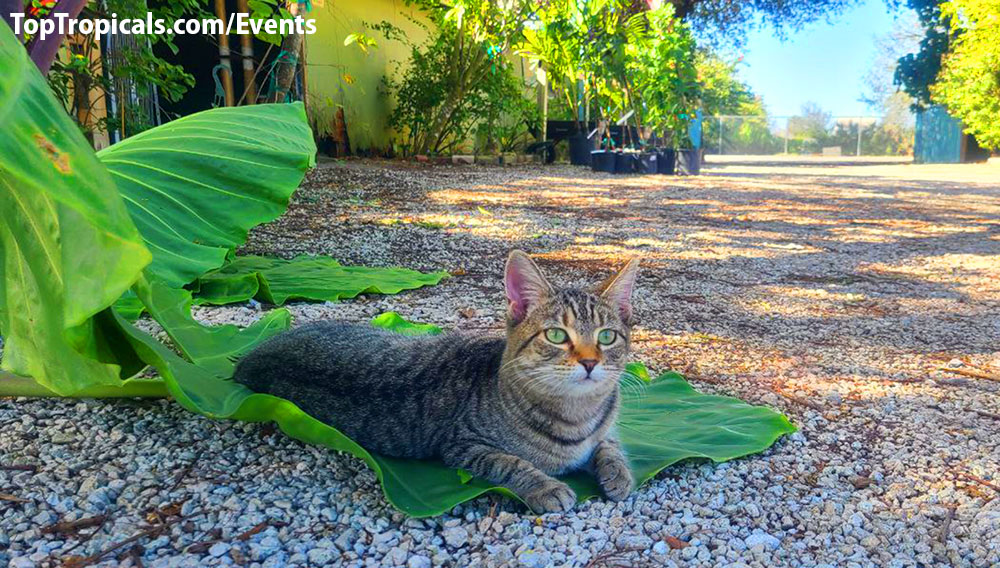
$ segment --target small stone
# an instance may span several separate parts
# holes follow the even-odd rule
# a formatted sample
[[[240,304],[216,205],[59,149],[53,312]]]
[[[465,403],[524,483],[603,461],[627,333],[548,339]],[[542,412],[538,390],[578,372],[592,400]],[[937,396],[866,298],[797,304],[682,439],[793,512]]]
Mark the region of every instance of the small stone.
[[[442,535],[446,543],[453,548],[459,548],[465,545],[468,540],[468,533],[464,528],[458,527],[453,527],[445,530]]]
[[[862,546],[868,549],[874,549],[880,545],[880,541],[878,537],[872,535],[865,538],[861,541]]]
[[[548,552],[532,549],[526,549],[517,556],[517,560],[520,565],[526,568],[543,568],[551,564],[551,556]]]
[[[352,544],[355,539],[355,533],[354,529],[347,529],[334,539],[334,545],[343,552],[346,552],[352,549]]]
[[[672,549],[683,549],[689,547],[690,543],[684,541],[678,538],[671,536],[665,536],[664,539],[665,544],[669,546]]]
[[[653,553],[660,555],[665,555],[669,552],[670,548],[667,543],[661,540],[655,543],[652,548]]]
[[[772,550],[777,549],[780,545],[780,540],[770,534],[764,533],[754,533],[744,539],[744,542],[748,548],[752,548],[756,546],[762,546],[763,548]]]
[[[10,568],[35,568],[36,563],[29,558],[25,556],[21,556],[12,559],[9,564]]]
[[[406,564],[407,568],[430,568],[432,564],[430,559],[425,556],[419,555],[414,555],[408,559]]]
[[[55,521],[55,517],[50,511],[44,510],[35,515],[31,520],[35,524],[41,526],[47,526],[51,524]]]
[[[616,542],[618,549],[623,550],[645,550],[651,547],[653,543],[652,539],[644,535],[629,535],[628,534],[619,536]]]
[[[308,551],[307,557],[310,564],[318,566],[326,566],[333,562],[334,558],[334,554],[332,550],[327,548],[315,548]]]
[[[75,436],[73,434],[65,432],[55,432],[50,439],[50,443],[55,444],[67,444],[71,443],[75,440]]]
[[[230,549],[231,545],[225,542],[217,542],[211,546],[208,552],[212,556],[217,558],[222,556],[226,554]]]
[[[864,489],[870,486],[872,482],[872,478],[865,476],[855,476],[850,479],[851,484],[858,490]]]

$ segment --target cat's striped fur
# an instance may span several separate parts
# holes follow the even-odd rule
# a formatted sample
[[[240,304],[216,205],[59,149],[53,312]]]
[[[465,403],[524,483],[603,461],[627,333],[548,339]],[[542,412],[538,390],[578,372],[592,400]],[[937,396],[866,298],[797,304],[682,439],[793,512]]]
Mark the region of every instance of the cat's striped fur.
[[[625,458],[612,432],[619,405],[619,380],[629,352],[631,311],[629,300],[637,269],[636,261],[593,291],[552,289],[530,257],[516,250],[508,259],[505,280],[508,303],[507,338],[452,333],[436,336],[408,337],[367,326],[325,321],[297,328],[265,342],[238,363],[234,379],[254,390],[287,398],[313,416],[336,427],[369,450],[389,456],[417,458],[439,457],[448,465],[461,468],[514,491],[536,512],[568,510],[575,502],[573,490],[551,476],[581,468],[592,470],[609,498],[619,500],[629,495],[633,481]],[[599,344],[598,335],[603,329],[614,331],[618,338],[608,346]],[[567,342],[552,342],[553,329],[565,330]]]

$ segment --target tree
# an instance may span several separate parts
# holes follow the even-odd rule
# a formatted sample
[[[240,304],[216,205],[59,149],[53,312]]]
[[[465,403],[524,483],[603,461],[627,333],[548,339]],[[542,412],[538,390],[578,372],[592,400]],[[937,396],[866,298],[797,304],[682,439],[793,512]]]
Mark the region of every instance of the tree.
[[[789,120],[789,128],[790,134],[799,138],[815,140],[821,140],[827,135],[832,118],[832,114],[824,109],[814,102],[807,102],[801,106],[800,116],[792,117]]]
[[[690,24],[694,30],[707,37],[718,38],[734,44],[741,44],[749,30],[760,25],[770,26],[781,36],[788,30],[798,30],[804,25],[820,19],[841,13],[845,9],[859,2],[855,0],[759,0],[752,2],[736,0],[668,0],[674,7],[675,15]],[[658,4],[658,0],[652,0],[650,4]]]
[[[411,62],[396,90],[397,106],[391,121],[393,126],[409,130],[404,134],[410,141],[409,150],[416,154],[441,153],[455,144],[455,134],[470,112],[470,105],[488,95],[488,83],[496,73],[510,72],[504,54],[519,37],[534,5],[528,0],[514,0],[510,2],[496,2],[492,0],[460,0],[441,2],[433,0],[414,0],[414,4],[423,9],[433,25],[432,36],[425,45],[412,47]]]
[[[948,21],[942,18],[940,7],[940,0],[907,0],[907,6],[916,12],[919,21],[925,32],[919,44],[919,51],[899,58],[893,81],[914,99],[914,109],[919,110],[931,104],[930,86],[936,79],[940,70],[942,56],[947,51],[951,35],[948,29]]]
[[[973,134],[982,146],[1000,150],[1000,0],[953,0],[941,5],[942,16],[950,25],[950,33],[955,38],[948,53],[943,57],[941,69],[936,83],[930,86],[931,99],[946,106],[951,114],[962,120],[968,133]]]
[[[908,11],[906,14],[896,19],[891,30],[875,39],[875,53],[870,66],[862,80],[864,88],[860,100],[878,114],[883,115],[887,112],[888,107],[896,104],[895,99],[903,98],[908,104],[914,100],[907,92],[901,91],[894,78],[900,59],[919,50],[925,32],[916,14]]]

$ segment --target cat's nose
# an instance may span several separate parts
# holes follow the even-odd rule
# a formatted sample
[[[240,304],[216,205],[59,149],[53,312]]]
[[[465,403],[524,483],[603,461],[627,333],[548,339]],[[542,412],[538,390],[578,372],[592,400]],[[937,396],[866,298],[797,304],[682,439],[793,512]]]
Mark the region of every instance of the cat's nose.
[[[577,361],[586,369],[588,376],[600,361],[593,359],[581,359]]]

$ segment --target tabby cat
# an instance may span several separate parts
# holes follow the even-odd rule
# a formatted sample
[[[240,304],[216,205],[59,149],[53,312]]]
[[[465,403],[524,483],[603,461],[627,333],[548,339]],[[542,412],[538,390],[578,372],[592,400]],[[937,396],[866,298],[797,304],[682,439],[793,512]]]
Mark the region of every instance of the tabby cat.
[[[573,489],[552,476],[583,468],[593,472],[608,499],[622,500],[630,493],[633,481],[627,460],[613,432],[620,401],[618,380],[628,359],[632,313],[630,298],[639,265],[635,259],[593,291],[552,287],[531,258],[521,251],[513,251],[506,262],[507,329],[505,338],[451,333],[434,336],[407,337],[370,326],[327,321],[310,324],[272,338],[247,355],[236,367],[235,380],[251,389],[288,399],[316,418],[339,429],[370,451],[402,458],[441,458],[445,463],[512,490],[536,513],[566,511],[577,501]]]

